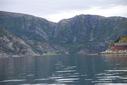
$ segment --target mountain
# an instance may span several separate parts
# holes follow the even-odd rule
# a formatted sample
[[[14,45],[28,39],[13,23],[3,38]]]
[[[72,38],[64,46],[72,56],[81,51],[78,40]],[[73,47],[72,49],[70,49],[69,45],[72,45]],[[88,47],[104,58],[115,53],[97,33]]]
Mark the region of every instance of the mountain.
[[[52,48],[47,41],[49,42],[51,40],[50,38],[52,37],[56,23],[50,22],[44,19],[37,17],[36,17],[29,15],[16,13],[6,12],[1,11],[0,14],[0,27],[5,28],[9,31],[22,39],[33,48],[34,51],[38,53],[42,53],[46,51],[50,51],[54,50]]]
[[[127,18],[123,17],[106,17],[95,15],[79,15],[69,19],[64,19],[57,23],[51,22],[42,18],[29,15],[16,13],[6,12],[0,11],[0,27],[4,28],[8,31],[15,35],[17,37],[21,39],[32,48],[33,51],[40,54],[46,52],[59,51],[63,52],[61,51],[72,53],[78,52],[79,53],[98,52],[105,50],[108,46],[109,43],[115,40],[120,36],[127,35]]]
[[[4,28],[0,28],[0,55],[5,56],[6,54],[11,55],[36,55],[36,54],[31,48],[28,44],[27,44],[21,39],[12,34],[5,29]]]
[[[127,18],[121,17],[106,17],[94,15],[80,15],[69,19],[63,20],[60,21],[57,26],[57,30],[59,30],[59,32],[57,32],[56,38],[59,43],[68,47],[68,46],[72,46],[71,47],[70,49],[73,51],[77,50],[77,48],[81,50],[82,49],[87,51],[98,52],[106,49],[109,43],[116,39],[120,36],[122,35],[126,35],[127,33]],[[71,49],[72,47],[74,49]]]

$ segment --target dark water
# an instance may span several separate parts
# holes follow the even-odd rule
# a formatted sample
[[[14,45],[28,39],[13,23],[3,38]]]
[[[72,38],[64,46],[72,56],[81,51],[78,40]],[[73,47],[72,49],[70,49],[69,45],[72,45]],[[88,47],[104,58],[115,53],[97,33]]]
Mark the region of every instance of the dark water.
[[[0,58],[0,85],[127,85],[127,56],[91,56],[71,55],[60,55],[58,56],[42,56],[30,57],[32,56],[20,57]]]

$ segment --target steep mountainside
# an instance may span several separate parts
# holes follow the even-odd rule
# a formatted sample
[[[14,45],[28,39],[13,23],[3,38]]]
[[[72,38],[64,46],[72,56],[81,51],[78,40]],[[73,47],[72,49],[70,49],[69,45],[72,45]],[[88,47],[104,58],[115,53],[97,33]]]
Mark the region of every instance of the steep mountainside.
[[[50,51],[48,50],[52,51],[53,50],[52,48],[47,41],[49,42],[50,41],[54,31],[54,29],[56,25],[57,24],[48,21],[44,19],[37,17],[36,17],[29,15],[16,13],[4,12],[1,11],[0,14],[0,27],[6,28],[7,30],[11,32],[17,36],[21,38],[27,43],[34,49],[34,51],[41,53],[43,53],[45,51]]]
[[[0,27],[7,28],[7,30],[11,32],[25,41],[34,51],[38,53],[42,53],[48,51],[54,51],[58,50],[72,52],[97,52],[105,50],[110,42],[111,42],[118,38],[118,37],[123,35],[127,35],[127,18],[121,17],[106,17],[94,15],[81,15],[73,17],[73,18],[62,20],[60,22],[56,23],[51,22],[46,20],[45,19],[29,15],[23,14],[14,13],[6,12],[2,12],[1,10],[0,15]]]
[[[126,35],[127,33],[127,18],[119,17],[107,17],[92,15],[81,15],[74,17],[70,19],[63,20],[58,23],[57,28],[58,31],[56,37],[57,41],[55,42],[58,42],[66,47],[71,46],[70,50],[72,48],[73,48],[72,52],[73,51],[76,51],[74,50],[75,48],[77,51],[77,47],[79,49],[89,50],[94,52],[97,51],[101,51],[105,49],[106,49],[108,43],[116,39],[120,36],[122,35]]]
[[[0,55],[4,56],[4,55],[8,54],[9,55],[35,55],[36,54],[28,44],[27,44],[21,39],[8,32],[8,31],[3,28],[0,28]]]

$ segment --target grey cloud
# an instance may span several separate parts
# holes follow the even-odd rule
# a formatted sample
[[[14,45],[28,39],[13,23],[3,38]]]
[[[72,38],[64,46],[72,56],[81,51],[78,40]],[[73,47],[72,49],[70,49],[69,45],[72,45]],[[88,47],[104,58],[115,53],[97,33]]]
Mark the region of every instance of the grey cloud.
[[[127,0],[49,0],[51,1],[47,0],[0,0],[0,10],[5,11],[20,12],[31,14],[35,14],[43,16],[44,15],[55,13],[66,10],[70,10],[83,9],[87,9],[93,7],[98,7],[98,6],[102,8],[106,8],[111,6],[120,5],[127,5]]]

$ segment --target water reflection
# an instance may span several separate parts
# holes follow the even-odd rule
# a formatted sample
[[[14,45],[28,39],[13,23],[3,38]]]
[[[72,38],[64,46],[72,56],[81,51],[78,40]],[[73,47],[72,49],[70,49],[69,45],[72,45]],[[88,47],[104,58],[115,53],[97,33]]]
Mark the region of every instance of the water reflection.
[[[18,57],[0,58],[0,85],[45,85],[108,85],[113,84],[111,85],[118,84],[126,84],[127,82],[127,56],[107,55],[109,56],[91,56],[71,55],[60,55],[58,56],[33,56],[35,57],[30,56]]]

